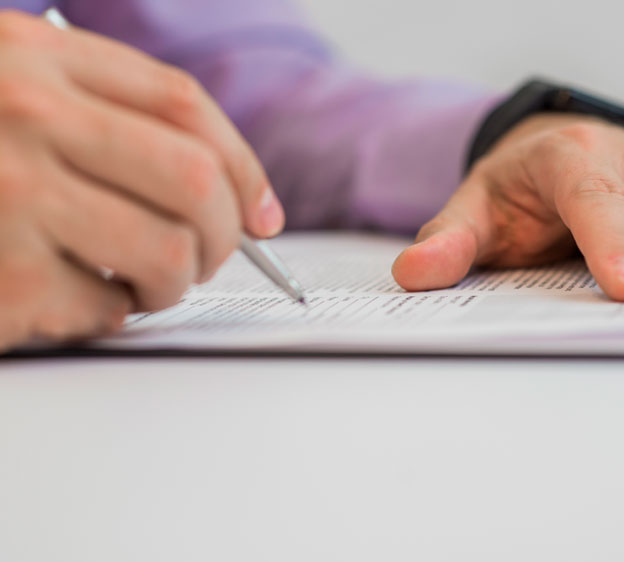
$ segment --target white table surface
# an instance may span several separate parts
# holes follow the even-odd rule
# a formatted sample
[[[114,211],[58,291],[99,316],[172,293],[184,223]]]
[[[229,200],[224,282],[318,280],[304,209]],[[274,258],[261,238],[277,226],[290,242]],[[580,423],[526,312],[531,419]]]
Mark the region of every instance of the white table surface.
[[[163,360],[0,361],[0,562],[315,561],[497,561],[623,561],[624,557],[624,361],[373,359],[363,360],[229,359]]]

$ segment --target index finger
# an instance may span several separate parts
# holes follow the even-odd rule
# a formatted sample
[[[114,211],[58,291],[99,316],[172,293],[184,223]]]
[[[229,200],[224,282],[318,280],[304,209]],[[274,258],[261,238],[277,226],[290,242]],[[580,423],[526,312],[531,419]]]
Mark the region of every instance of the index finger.
[[[21,41],[45,47],[49,55],[58,59],[72,81],[91,93],[116,103],[163,120],[189,132],[208,144],[221,158],[239,197],[245,224],[252,234],[261,237],[272,236],[283,228],[284,215],[262,166],[254,152],[227,116],[194,78],[186,72],[161,62],[130,46],[75,27],[65,31],[57,29],[45,22],[22,14],[14,13],[9,15],[3,14],[7,27],[11,27]]]
[[[76,50],[68,50],[62,55],[73,78],[84,88],[115,102],[158,117],[192,134],[205,142],[220,156],[240,200],[244,223],[253,234],[260,237],[272,236],[284,227],[284,215],[264,170],[255,153],[220,107],[205,91],[199,82],[189,74],[175,67],[167,65],[129,47],[85,31],[77,30],[74,34],[77,45]]]
[[[571,231],[577,244],[597,282],[607,295],[615,300],[624,301],[624,181],[614,173],[603,173],[596,174],[587,173],[572,184],[563,196],[557,197],[556,204],[562,219]]]

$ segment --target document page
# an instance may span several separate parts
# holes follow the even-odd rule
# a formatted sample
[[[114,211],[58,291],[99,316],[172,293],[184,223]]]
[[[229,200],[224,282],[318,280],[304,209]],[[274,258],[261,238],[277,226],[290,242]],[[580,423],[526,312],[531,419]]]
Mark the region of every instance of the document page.
[[[359,353],[455,353],[624,354],[624,306],[608,299],[598,287],[581,259],[539,268],[490,271],[475,271],[457,286],[444,290],[408,293],[396,285],[390,272],[393,261],[409,240],[366,234],[302,233],[289,234],[271,242],[272,247],[288,266],[306,290],[307,306],[294,302],[270,282],[240,253],[233,256],[210,282],[190,289],[178,305],[164,311],[130,316],[120,336],[97,341],[92,345],[103,349],[182,350],[225,352],[237,351]]]

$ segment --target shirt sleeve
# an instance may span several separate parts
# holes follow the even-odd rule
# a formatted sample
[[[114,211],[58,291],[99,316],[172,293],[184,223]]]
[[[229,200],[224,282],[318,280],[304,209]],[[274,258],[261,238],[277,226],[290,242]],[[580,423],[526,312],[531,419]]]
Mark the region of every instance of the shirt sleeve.
[[[258,153],[285,207],[288,228],[373,228],[392,232],[413,233],[439,210],[459,184],[469,143],[480,121],[500,97],[465,85],[426,79],[383,81],[356,70],[337,57],[310,27],[296,6],[288,0],[94,0],[65,0],[63,7],[72,22],[136,46],[195,75],[214,96]]]

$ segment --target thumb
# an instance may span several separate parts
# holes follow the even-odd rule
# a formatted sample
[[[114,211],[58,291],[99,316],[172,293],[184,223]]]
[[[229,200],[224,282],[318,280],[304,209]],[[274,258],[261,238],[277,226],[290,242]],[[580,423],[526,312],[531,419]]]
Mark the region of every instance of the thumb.
[[[414,243],[402,252],[395,261],[392,268],[393,277],[400,286],[409,291],[418,291],[445,288],[455,284],[465,277],[476,260],[486,253],[492,242],[493,235],[487,193],[479,183],[471,182],[463,185],[434,219],[422,227]]]

